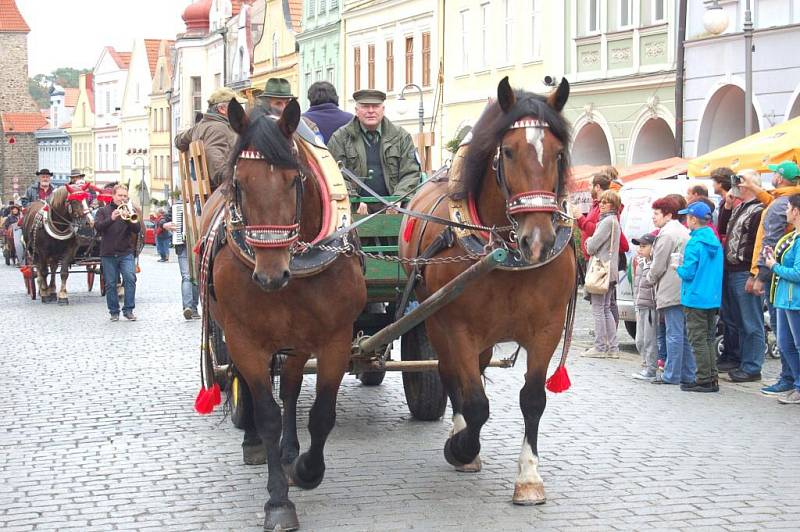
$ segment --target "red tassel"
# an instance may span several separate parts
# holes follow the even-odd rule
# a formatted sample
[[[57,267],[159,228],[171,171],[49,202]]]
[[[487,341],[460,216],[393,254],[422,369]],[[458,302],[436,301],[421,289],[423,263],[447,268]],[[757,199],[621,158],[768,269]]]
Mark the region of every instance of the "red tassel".
[[[215,406],[219,405],[221,402],[221,394],[219,385],[215,383],[211,388],[201,388],[195,400],[195,409],[198,414],[204,415],[213,412]]]
[[[416,218],[408,218],[404,230],[403,235],[403,239],[406,243],[410,242],[415,226],[416,222]]]
[[[198,241],[194,247],[193,249],[193,253],[196,255],[199,255],[202,243],[202,241]]]
[[[546,384],[546,389],[554,393],[560,393],[565,391],[570,388],[571,382],[567,370],[565,366],[559,366],[550,378],[547,379]]]

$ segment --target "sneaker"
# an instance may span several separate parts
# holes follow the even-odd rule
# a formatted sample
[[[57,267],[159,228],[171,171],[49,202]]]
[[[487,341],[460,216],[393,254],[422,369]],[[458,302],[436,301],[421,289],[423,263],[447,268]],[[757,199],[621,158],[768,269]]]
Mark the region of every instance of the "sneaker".
[[[800,390],[795,389],[784,397],[779,397],[778,402],[782,404],[800,404]]]
[[[785,381],[779,381],[772,385],[761,388],[761,393],[767,395],[782,395],[792,391],[794,388],[793,384],[786,383]]]
[[[705,393],[711,393],[720,391],[718,385],[715,386],[714,382],[702,383],[698,383],[694,382],[696,383],[681,384],[680,389],[683,391]]]
[[[675,385],[680,384],[678,383],[674,383],[667,381],[662,378],[664,377],[660,375],[651,381],[652,384]]]
[[[119,314],[111,314],[110,317],[110,321],[115,322],[119,321]]]
[[[616,350],[609,350],[607,353],[607,358],[615,359],[619,359],[621,354],[621,353],[618,349]]]
[[[136,321],[137,319],[137,317],[132,313],[134,312],[127,312],[123,313],[123,315],[127,320],[132,321]]]
[[[596,348],[592,347],[581,353],[581,356],[589,358],[606,358],[608,354],[607,352],[597,350]]]
[[[657,364],[658,369],[663,370],[665,366],[665,361],[662,359],[658,359]]]
[[[191,314],[191,318],[194,319],[201,319],[202,317],[198,312],[197,310],[192,310]]]
[[[656,379],[656,374],[650,372],[646,369],[644,369],[639,372],[632,374],[632,378],[636,380],[641,380],[651,382]]]
[[[193,316],[192,317],[193,312],[192,309],[187,307],[183,309],[183,315],[186,320],[191,320]]]
[[[731,381],[740,383],[745,382],[751,382],[760,381],[762,378],[761,372],[752,374],[747,373],[737,368],[738,369],[731,370],[728,374]]]

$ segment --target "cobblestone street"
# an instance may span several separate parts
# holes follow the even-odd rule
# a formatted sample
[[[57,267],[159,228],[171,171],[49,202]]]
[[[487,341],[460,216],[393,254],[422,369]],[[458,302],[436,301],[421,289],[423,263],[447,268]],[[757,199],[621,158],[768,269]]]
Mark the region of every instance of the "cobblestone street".
[[[618,360],[585,360],[576,355],[588,345],[591,320],[587,302],[580,302],[570,372],[574,386],[564,394],[550,395],[540,432],[541,473],[548,493],[547,505],[516,508],[511,501],[523,426],[517,400],[525,362],[510,370],[492,369],[486,373],[492,414],[482,434],[482,472],[475,474],[456,473],[443,459],[442,447],[450,427],[449,410],[443,421],[423,423],[409,419],[400,374],[389,374],[381,387],[365,387],[348,375],[340,392],[337,423],[326,448],[327,477],[316,491],[290,490],[305,531],[464,530],[797,530],[800,519],[800,448],[797,444],[800,410],[759,394],[759,384],[736,385],[724,380],[720,394],[693,394],[631,380],[640,363],[622,326],[619,333],[628,356]],[[0,266],[0,339],[5,387],[0,407],[0,527],[4,530],[262,530],[267,467],[242,465],[241,434],[220,411],[201,418],[192,407],[199,384],[198,363],[199,321],[186,322],[181,315],[178,268],[174,255],[163,265],[149,247],[143,257],[137,292],[137,322],[111,323],[97,287],[87,293],[84,274],[70,276],[70,306],[43,305],[26,297],[21,275],[15,268]],[[315,377],[307,375],[300,406],[301,448],[306,449],[309,440],[305,427]],[[780,364],[769,359],[764,378],[770,383]],[[511,353],[511,344],[498,350]]]

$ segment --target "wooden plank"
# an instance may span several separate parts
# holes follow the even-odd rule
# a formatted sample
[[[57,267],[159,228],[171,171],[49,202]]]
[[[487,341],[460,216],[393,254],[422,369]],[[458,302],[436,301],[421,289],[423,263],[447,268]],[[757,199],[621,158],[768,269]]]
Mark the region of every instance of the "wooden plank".
[[[360,238],[369,237],[391,237],[398,238],[403,216],[398,214],[386,215],[382,214],[376,216],[369,221],[358,227],[358,233]],[[353,221],[357,221],[365,216],[356,214]]]
[[[373,280],[382,280],[402,282],[406,279],[406,274],[400,265],[396,263],[379,260],[380,259],[366,258],[366,277],[368,281]]]

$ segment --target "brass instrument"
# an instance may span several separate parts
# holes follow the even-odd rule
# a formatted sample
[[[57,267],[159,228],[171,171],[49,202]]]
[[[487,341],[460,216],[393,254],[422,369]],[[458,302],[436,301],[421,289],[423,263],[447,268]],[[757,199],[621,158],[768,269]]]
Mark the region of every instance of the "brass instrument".
[[[123,204],[117,207],[117,211],[121,219],[130,223],[139,223],[139,216],[136,211],[130,199],[126,204]]]

